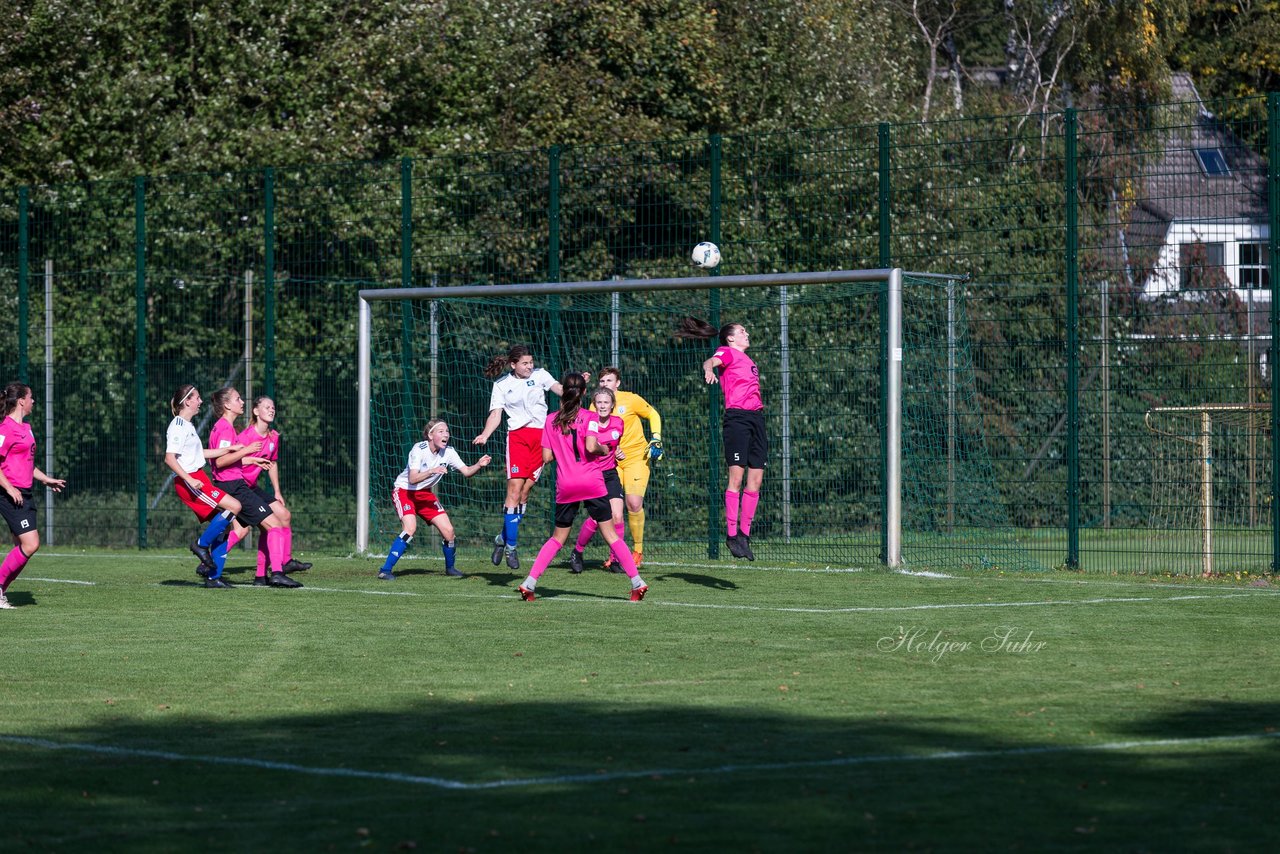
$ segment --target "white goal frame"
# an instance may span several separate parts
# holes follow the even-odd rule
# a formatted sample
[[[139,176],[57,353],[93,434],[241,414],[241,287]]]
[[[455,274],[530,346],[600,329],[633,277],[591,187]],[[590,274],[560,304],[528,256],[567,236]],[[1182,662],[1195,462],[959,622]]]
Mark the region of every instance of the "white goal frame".
[[[887,458],[885,563],[890,567],[902,566],[902,284],[904,275],[927,278],[952,278],[938,273],[905,273],[901,268],[812,272],[537,283],[508,285],[472,285],[423,288],[389,288],[365,289],[358,292],[358,454],[356,488],[356,551],[364,555],[368,549],[370,526],[369,519],[372,384],[371,380],[372,302],[461,298],[545,295],[597,292],[614,293],[640,291],[701,290],[731,288],[872,282],[884,282],[887,292],[887,324],[888,346],[887,375]]]

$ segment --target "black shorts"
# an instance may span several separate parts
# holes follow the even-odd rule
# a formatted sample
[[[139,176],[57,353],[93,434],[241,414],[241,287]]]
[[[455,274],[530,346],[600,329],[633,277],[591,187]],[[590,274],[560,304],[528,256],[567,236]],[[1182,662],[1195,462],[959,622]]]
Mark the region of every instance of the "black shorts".
[[[226,493],[241,503],[241,510],[237,517],[242,524],[251,527],[256,527],[272,515],[269,503],[242,479],[237,479],[226,481],[215,481],[216,485]]]
[[[624,494],[622,484],[617,469],[613,468],[604,471],[604,479],[606,490],[606,498],[611,499],[624,499]]]
[[[276,500],[274,490],[271,486],[269,480],[266,484],[260,477],[250,488],[269,505]]]
[[[21,536],[38,530],[36,521],[37,505],[30,488],[23,489],[19,488],[19,492],[22,497],[23,502],[21,506],[15,504],[7,492],[0,492],[0,514],[5,520],[14,536]]]
[[[768,453],[768,444],[763,410],[726,409],[724,413],[722,433],[726,465],[757,469],[763,469],[766,465]]]
[[[584,505],[589,516],[599,523],[612,521],[612,510],[609,497],[606,495],[579,502],[557,503],[555,511],[555,528],[571,528],[574,522],[579,505]]]

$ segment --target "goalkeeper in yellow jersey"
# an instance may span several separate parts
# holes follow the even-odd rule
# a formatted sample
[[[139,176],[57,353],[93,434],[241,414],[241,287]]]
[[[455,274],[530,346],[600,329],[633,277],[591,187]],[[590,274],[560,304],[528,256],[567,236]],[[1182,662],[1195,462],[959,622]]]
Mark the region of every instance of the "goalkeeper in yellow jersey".
[[[650,476],[650,464],[662,459],[661,419],[657,410],[638,394],[620,390],[620,369],[611,365],[600,370],[598,382],[600,387],[612,390],[617,398],[613,414],[622,417],[624,431],[618,450],[617,470],[623,487],[629,527],[632,535],[634,559],[638,567],[643,561],[645,514],[643,503]],[[583,549],[595,531],[584,524],[570,558],[571,572],[582,572]],[[640,419],[648,420],[650,437],[646,439]],[[611,555],[604,564],[606,569],[615,563]]]

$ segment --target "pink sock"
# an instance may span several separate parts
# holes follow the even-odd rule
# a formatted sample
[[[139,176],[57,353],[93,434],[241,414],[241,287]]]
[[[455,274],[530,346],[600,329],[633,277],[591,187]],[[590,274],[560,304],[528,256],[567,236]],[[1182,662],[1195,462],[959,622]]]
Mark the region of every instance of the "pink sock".
[[[620,538],[612,543],[610,547],[612,553],[629,578],[633,578],[638,575],[638,569],[624,541]]]
[[[599,524],[593,519],[588,517],[581,527],[576,542],[575,550],[582,551],[596,532]]]
[[[293,538],[292,527],[283,527],[285,547],[284,555],[286,563],[293,558],[292,545]]]
[[[740,529],[742,534],[749,536],[751,526],[757,507],[759,500],[759,493],[744,491],[742,494],[742,501]]]
[[[541,547],[529,572],[529,576],[535,580],[539,578],[546,568],[555,557],[561,549],[563,544],[560,543],[553,538],[549,538],[547,542]]]
[[[276,572],[280,572],[284,564],[284,531],[280,528],[273,528],[266,532],[267,549],[272,568]]]
[[[228,544],[226,546],[228,553],[237,545],[241,538],[241,537],[233,528],[228,535],[226,543]]]
[[[726,490],[725,495],[726,521],[726,533],[728,537],[735,537],[738,532],[739,493]]]
[[[625,525],[621,520],[615,524],[615,530],[618,536],[619,540],[624,540],[625,534]]]
[[[0,592],[4,591],[13,579],[17,577],[29,560],[28,556],[16,545],[8,554],[0,565]]]
[[[258,541],[257,558],[257,564],[256,577],[266,577],[269,559],[268,555],[267,538],[264,536],[260,536]]]

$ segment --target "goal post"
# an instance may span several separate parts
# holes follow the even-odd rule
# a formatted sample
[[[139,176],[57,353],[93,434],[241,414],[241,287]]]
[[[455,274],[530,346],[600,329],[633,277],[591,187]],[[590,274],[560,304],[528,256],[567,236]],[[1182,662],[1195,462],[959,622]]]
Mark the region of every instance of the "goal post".
[[[753,333],[750,354],[759,367],[771,450],[752,538],[755,551],[771,560],[898,566],[934,560],[940,547],[963,565],[1017,568],[1007,525],[983,437],[958,276],[889,269],[362,290],[359,295],[359,374],[356,550],[366,552],[373,536],[391,538],[399,529],[389,501],[390,484],[428,419],[440,417],[450,423],[451,443],[469,464],[486,451],[501,465],[503,428],[484,449],[471,444],[488,414],[490,381],[481,376],[485,362],[514,344],[529,345],[537,363],[559,378],[563,371],[621,367],[623,388],[641,395],[661,413],[666,456],[649,470],[645,557],[715,558],[723,547],[724,464],[719,446],[720,394],[703,383],[699,368],[716,342],[675,341],[671,334],[679,317],[690,313],[712,323],[741,322]],[[443,479],[438,492],[468,548],[489,543],[497,527],[505,480],[491,470],[468,481],[457,474]],[[533,492],[529,519],[550,518],[553,493],[543,484]],[[904,519],[904,488],[910,491],[912,511]]]

